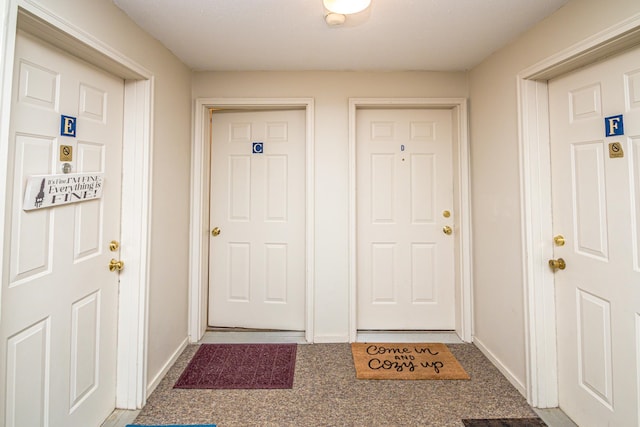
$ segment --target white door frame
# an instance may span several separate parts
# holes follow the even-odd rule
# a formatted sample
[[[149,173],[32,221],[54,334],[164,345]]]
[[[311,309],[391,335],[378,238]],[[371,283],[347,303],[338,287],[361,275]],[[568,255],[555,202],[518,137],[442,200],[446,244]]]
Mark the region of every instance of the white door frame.
[[[1,12],[3,27],[0,36],[0,90],[2,103],[0,107],[0,170],[7,170],[8,163],[9,129],[16,33],[18,28],[34,35],[123,79],[125,83],[123,142],[123,162],[121,236],[121,256],[128,266],[120,275],[118,322],[116,398],[116,407],[124,409],[140,409],[146,401],[147,327],[148,259],[149,255],[151,174],[153,76],[149,71],[84,31],[60,18],[40,4],[32,0],[9,0]],[[0,206],[0,238],[3,243],[7,237],[5,231],[6,210],[4,202]],[[0,174],[0,199],[5,201],[8,188],[5,174]],[[4,243],[0,247],[0,259],[4,259]],[[0,277],[5,277],[5,273],[0,271]]]
[[[470,175],[467,100],[463,98],[349,98],[349,278],[349,340],[355,343],[357,336],[357,273],[356,172],[356,118],[357,110],[363,108],[390,108],[451,109],[453,113],[453,158],[455,230],[455,254],[456,318],[455,331],[463,341],[472,342],[472,271]]]
[[[524,289],[527,401],[534,407],[545,408],[558,407],[558,385],[554,277],[546,262],[553,257],[552,228],[551,174],[549,144],[549,130],[548,80],[559,75],[589,64],[640,43],[640,14],[637,14],[566,49],[522,71],[517,77],[518,98],[520,175],[523,281]]]
[[[194,135],[192,143],[190,247],[189,293],[189,322],[188,331],[191,342],[198,342],[206,332],[209,277],[208,266],[209,254],[210,142],[210,108],[256,109],[281,109],[287,107],[305,109],[305,156],[306,160],[305,169],[306,178],[305,193],[305,280],[305,340],[310,343],[314,341],[314,247],[314,211],[314,176],[314,98],[197,98],[194,112]]]

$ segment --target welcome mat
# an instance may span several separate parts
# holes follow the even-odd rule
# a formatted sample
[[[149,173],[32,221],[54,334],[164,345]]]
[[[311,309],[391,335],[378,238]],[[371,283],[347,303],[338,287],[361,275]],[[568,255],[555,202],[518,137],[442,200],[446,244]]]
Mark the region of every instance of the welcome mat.
[[[445,344],[437,343],[352,343],[351,347],[356,371],[356,378],[361,379],[402,380],[429,380],[433,379],[450,380],[469,380],[469,376],[451,353]]]
[[[547,425],[539,418],[502,418],[500,419],[464,419],[462,420],[465,427],[546,427]]]
[[[294,375],[297,344],[202,344],[175,384],[173,388],[200,389],[283,389],[292,388]]]
[[[205,424],[191,425],[193,424],[185,425],[184,424],[178,425],[173,425],[175,424],[167,425],[144,425],[133,424],[125,426],[128,427],[216,427],[216,425],[214,424],[209,424],[203,425]]]

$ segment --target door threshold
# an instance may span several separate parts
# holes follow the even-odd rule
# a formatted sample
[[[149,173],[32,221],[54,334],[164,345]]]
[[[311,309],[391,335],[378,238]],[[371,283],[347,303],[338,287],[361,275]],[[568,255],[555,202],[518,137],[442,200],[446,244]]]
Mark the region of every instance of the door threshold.
[[[533,409],[537,414],[547,425],[557,427],[579,427],[559,408],[549,408],[545,409],[533,408]]]
[[[133,423],[135,419],[140,412],[140,410],[131,410],[115,409],[112,413],[103,423],[100,427],[124,427]]]
[[[411,331],[389,330],[359,330],[357,333],[356,342],[392,342],[396,343],[409,342],[456,344],[463,343],[455,331]]]
[[[304,331],[281,331],[271,330],[267,331],[261,330],[236,330],[238,329],[228,330],[215,329],[207,331],[199,342],[201,344],[241,343],[277,343],[288,343],[307,344]]]

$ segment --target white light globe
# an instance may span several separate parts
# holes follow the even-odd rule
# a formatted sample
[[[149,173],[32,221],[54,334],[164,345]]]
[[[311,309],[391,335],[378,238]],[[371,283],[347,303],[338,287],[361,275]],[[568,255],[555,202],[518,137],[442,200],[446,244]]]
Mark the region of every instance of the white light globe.
[[[323,0],[324,7],[331,12],[342,14],[351,14],[360,12],[366,9],[370,4],[372,0]]]

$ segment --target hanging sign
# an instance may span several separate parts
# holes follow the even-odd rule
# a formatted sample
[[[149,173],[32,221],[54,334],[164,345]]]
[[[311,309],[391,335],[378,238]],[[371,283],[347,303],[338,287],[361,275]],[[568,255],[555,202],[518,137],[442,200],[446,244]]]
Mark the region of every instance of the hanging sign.
[[[101,173],[86,173],[82,174],[42,175],[28,177],[23,206],[25,211],[91,200],[101,198],[102,194],[104,175]]]
[[[263,154],[263,142],[253,142],[253,154]]]
[[[605,137],[615,136],[619,136],[624,135],[624,128],[623,115],[617,115],[615,116],[605,117],[604,121],[605,123]]]

